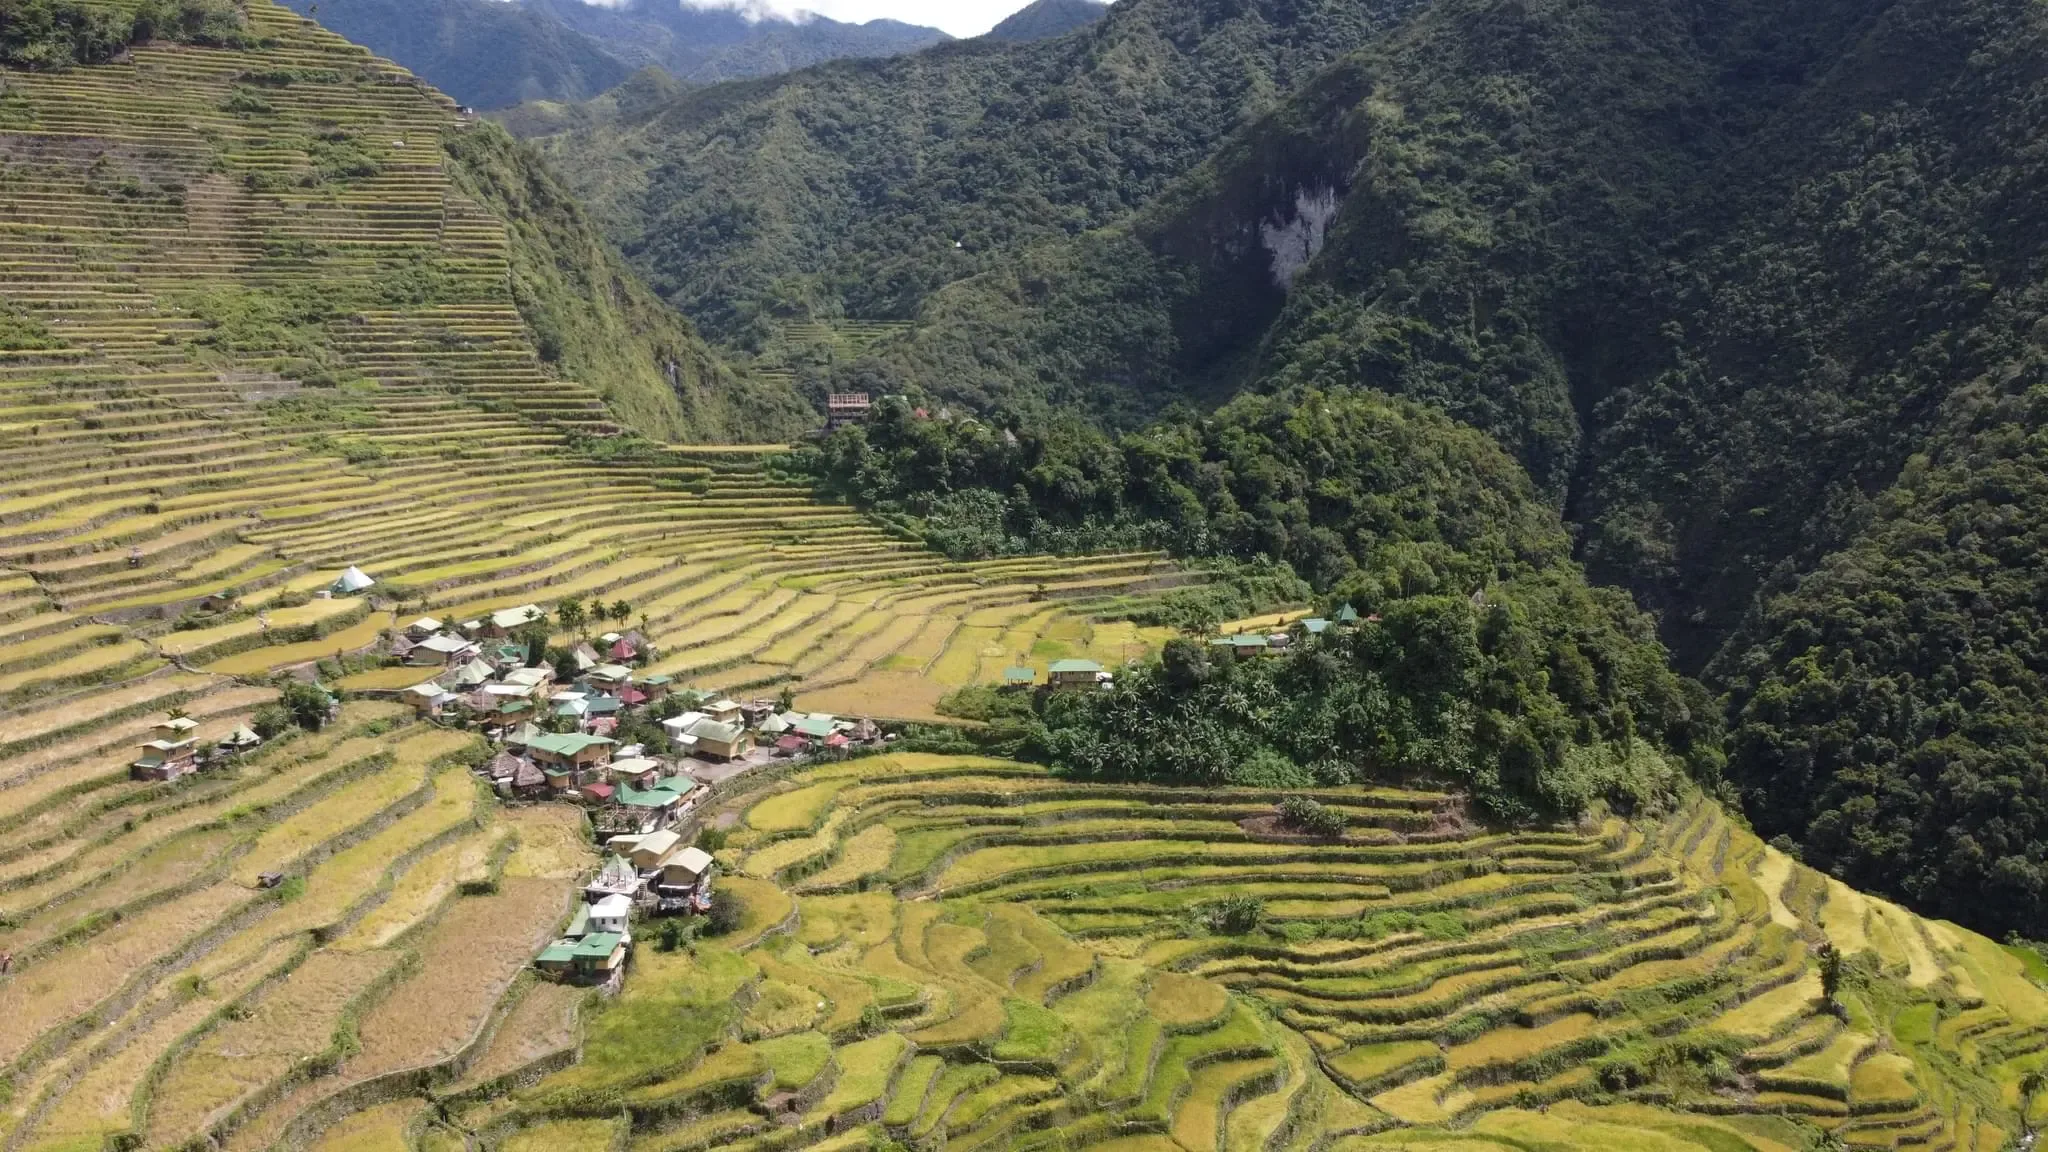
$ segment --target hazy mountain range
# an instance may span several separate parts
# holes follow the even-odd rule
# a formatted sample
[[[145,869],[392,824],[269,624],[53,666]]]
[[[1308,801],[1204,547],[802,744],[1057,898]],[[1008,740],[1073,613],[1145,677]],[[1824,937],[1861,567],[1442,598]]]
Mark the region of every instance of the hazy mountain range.
[[[654,67],[687,84],[695,85],[770,75],[838,58],[892,56],[952,39],[937,29],[887,19],[854,24],[815,15],[801,21],[759,16],[732,8],[691,6],[672,0],[628,0],[611,6],[576,0],[282,0],[287,6],[407,67],[463,103],[490,110],[533,101],[582,101],[608,91],[638,69]],[[1091,0],[1038,0],[991,31],[990,37],[1015,42],[1061,35],[1099,19],[1106,7]]]

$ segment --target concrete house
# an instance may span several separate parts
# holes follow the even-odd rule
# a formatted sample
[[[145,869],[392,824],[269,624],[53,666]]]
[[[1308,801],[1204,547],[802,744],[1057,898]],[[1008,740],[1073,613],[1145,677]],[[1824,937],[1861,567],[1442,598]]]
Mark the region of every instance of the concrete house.
[[[1103,673],[1102,665],[1094,661],[1082,659],[1067,659],[1054,662],[1048,670],[1048,683],[1056,688],[1093,688],[1099,683]]]
[[[406,663],[415,666],[439,666],[450,669],[465,665],[481,656],[481,647],[475,642],[451,633],[438,633],[415,642],[405,655]]]
[[[188,736],[180,739],[167,739],[159,737],[141,745],[141,754],[131,765],[131,778],[141,781],[173,781],[197,771],[197,740]]]
[[[623,968],[629,941],[624,935],[608,933],[593,933],[574,941],[563,939],[545,949],[536,959],[536,968],[566,982],[584,984],[601,984],[610,982]]]
[[[570,733],[566,734],[542,734],[527,742],[527,753],[543,771],[556,770],[574,774],[603,767],[609,763],[615,742],[609,738]]]
[[[588,905],[588,927],[591,932],[616,934],[623,936],[629,933],[632,902],[627,896],[614,894],[606,896],[594,903]]]
[[[699,721],[689,729],[687,735],[695,740],[695,755],[728,760],[745,755],[753,746],[752,734],[735,724],[707,718]]]
[[[542,619],[546,615],[537,605],[527,604],[513,608],[494,612],[478,623],[477,632],[480,636],[491,638],[502,638],[517,630]]]

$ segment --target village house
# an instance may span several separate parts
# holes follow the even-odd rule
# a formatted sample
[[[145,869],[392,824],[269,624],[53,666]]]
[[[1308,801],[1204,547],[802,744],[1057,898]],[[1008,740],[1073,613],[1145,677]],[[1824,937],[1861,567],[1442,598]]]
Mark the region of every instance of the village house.
[[[474,631],[479,637],[495,639],[506,637],[518,630],[543,619],[546,615],[537,605],[527,604],[513,608],[494,612],[478,623]]]
[[[513,778],[510,791],[514,797],[525,800],[533,800],[542,798],[549,792],[549,782],[545,773],[536,765],[529,761],[521,760]]]
[[[726,698],[720,698],[702,706],[701,711],[711,719],[723,724],[736,725],[743,723],[742,706],[736,702]]]
[[[629,937],[610,933],[592,933],[577,940],[563,939],[551,945],[536,958],[536,968],[566,982],[581,984],[603,984],[611,982],[622,972],[629,943]]]
[[[670,739],[687,750],[695,747],[695,739],[688,733],[696,724],[708,718],[703,712],[691,710],[662,721],[661,726]]]
[[[713,858],[700,848],[689,847],[677,854],[673,860],[665,864],[655,886],[655,893],[660,898],[662,911],[670,911],[685,903],[699,911],[708,910],[711,880],[714,866]]]
[[[637,677],[632,680],[633,687],[645,694],[648,703],[656,703],[666,698],[672,685],[672,677],[665,674],[657,674]]]
[[[601,664],[589,670],[586,677],[592,685],[610,691],[614,691],[630,682],[632,675],[632,668],[615,664]]]
[[[615,759],[608,767],[607,774],[612,783],[646,789],[655,786],[661,775],[661,765],[652,759],[637,757]]]
[[[191,735],[171,740],[160,736],[141,745],[142,753],[131,765],[131,777],[143,781],[173,781],[195,772],[198,766],[196,740]],[[159,731],[165,730],[166,725],[158,725]]]
[[[575,733],[563,734],[540,734],[526,743],[527,753],[539,767],[551,775],[562,774],[578,777],[578,781],[595,778],[594,773],[609,763],[615,742],[608,738]]]
[[[837,730],[835,719],[830,714],[812,713],[805,715],[799,715],[787,721],[792,732],[809,740],[822,741],[835,734]]]
[[[442,631],[445,626],[440,622],[430,617],[422,617],[406,627],[405,633],[415,641],[424,640]]]
[[[227,736],[221,739],[217,745],[217,750],[224,754],[239,754],[259,747],[263,742],[262,738],[246,726],[238,726]]]
[[[460,636],[448,633],[438,633],[417,641],[407,651],[404,658],[409,665],[422,667],[439,666],[452,669],[467,664],[481,655],[481,649],[476,643]]]
[[[553,682],[553,669],[542,667],[533,668],[521,667],[505,673],[501,678],[502,683],[523,687],[528,690],[529,695],[537,697],[551,689]]]
[[[1101,665],[1094,661],[1083,659],[1066,659],[1051,663],[1048,672],[1048,683],[1056,689],[1077,688],[1095,688],[1102,680],[1104,673]]]
[[[458,698],[436,682],[428,681],[405,690],[401,695],[403,701],[414,708],[417,715],[423,718],[437,718],[441,716],[445,707]]]
[[[752,735],[739,725],[706,718],[691,727],[687,734],[694,742],[694,755],[731,761],[744,755],[753,747]]]
[[[1002,673],[1003,686],[1007,689],[1027,689],[1035,686],[1037,677],[1035,668],[1020,665],[1006,668]]]
[[[660,829],[649,833],[614,837],[607,842],[611,850],[625,857],[644,878],[663,867],[682,845],[681,835],[670,829]]]
[[[470,691],[492,681],[495,677],[497,671],[488,663],[478,658],[442,675],[439,680],[458,691]]]
[[[632,901],[628,896],[614,894],[606,896],[594,903],[583,906],[589,909],[587,922],[590,932],[624,935],[629,933]]]

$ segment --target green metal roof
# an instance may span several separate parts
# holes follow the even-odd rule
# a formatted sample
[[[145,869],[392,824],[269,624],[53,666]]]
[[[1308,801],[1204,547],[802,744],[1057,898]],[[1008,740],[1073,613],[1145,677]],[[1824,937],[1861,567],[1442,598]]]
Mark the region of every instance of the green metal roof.
[[[1337,623],[1356,623],[1359,619],[1359,614],[1352,605],[1346,603],[1338,611],[1335,618]]]
[[[1049,670],[1051,674],[1074,673],[1094,673],[1102,671],[1102,666],[1098,663],[1090,660],[1080,659],[1067,659],[1054,662],[1050,666]]]
[[[1270,646],[1267,636],[1251,634],[1241,634],[1229,637],[1233,646],[1241,648],[1265,648]]]
[[[814,738],[824,738],[830,736],[834,730],[833,721],[807,716],[797,720],[790,725],[793,730],[802,735]]]
[[[582,752],[593,746],[601,745],[610,746],[616,742],[609,738],[577,733],[563,734],[544,734],[531,739],[527,747],[560,756],[572,756]]]
[[[1330,626],[1331,621],[1323,618],[1307,618],[1300,622],[1310,634],[1320,634]]]
[[[577,954],[574,946],[568,943],[558,942],[550,945],[541,952],[536,959],[537,963],[567,964],[573,962]]]
[[[585,937],[575,945],[572,953],[576,958],[591,959],[606,959],[617,947],[623,938],[618,933],[595,933]]]
[[[732,743],[744,736],[744,730],[737,726],[708,719],[697,722],[689,728],[687,734],[700,740],[707,739],[720,743]]]
[[[1012,666],[1004,670],[1003,678],[1006,683],[1031,683],[1036,681],[1036,673],[1033,668],[1026,666]]]
[[[636,807],[659,808],[675,802],[683,793],[680,788],[667,782],[643,791],[621,783],[615,799],[624,806]]]

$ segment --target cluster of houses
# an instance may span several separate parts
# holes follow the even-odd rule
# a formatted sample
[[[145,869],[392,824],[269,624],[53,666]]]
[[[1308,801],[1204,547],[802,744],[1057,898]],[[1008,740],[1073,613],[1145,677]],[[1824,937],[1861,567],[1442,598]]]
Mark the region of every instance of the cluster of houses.
[[[535,958],[538,970],[568,982],[618,987],[633,940],[631,926],[636,912],[708,911],[714,867],[711,855],[700,848],[685,845],[676,830],[664,828],[652,832],[612,835],[607,840],[608,857],[595,878],[587,884],[564,932]]]
[[[202,744],[194,734],[198,726],[197,722],[182,715],[172,715],[152,728],[151,739],[141,744],[139,756],[130,766],[131,777],[138,781],[163,782],[176,781],[224,759],[228,759],[261,745],[263,740],[246,726],[237,727],[230,734],[211,745]]]
[[[1363,622],[1377,623],[1378,617],[1363,617],[1347,602],[1331,618],[1309,617],[1294,621],[1287,630],[1268,633],[1262,632],[1239,633],[1212,637],[1209,642],[1212,647],[1231,649],[1236,656],[1257,656],[1285,654],[1294,647],[1298,636],[1320,636],[1333,629],[1344,630]]]
[[[1048,667],[1045,685],[1053,690],[1104,689],[1113,686],[1115,676],[1096,661],[1078,658],[1055,661]],[[1014,665],[1003,671],[1003,688],[1020,690],[1038,686],[1038,673],[1034,667],[1027,665]]]
[[[480,771],[499,795],[513,801],[561,801],[584,805],[607,859],[564,933],[535,959],[540,971],[571,982],[616,986],[633,943],[634,917],[708,910],[714,862],[708,853],[685,844],[682,833],[712,794],[707,782],[776,758],[843,755],[886,738],[873,721],[789,710],[767,700],[738,701],[678,688],[668,676],[643,672],[652,655],[648,641],[637,632],[609,633],[573,649],[574,667],[528,666],[531,651],[513,638],[546,617],[538,605],[523,605],[451,625],[430,617],[412,621],[392,643],[391,654],[425,678],[400,694],[425,718],[477,725],[498,749]],[[628,742],[627,722],[645,742]]]

